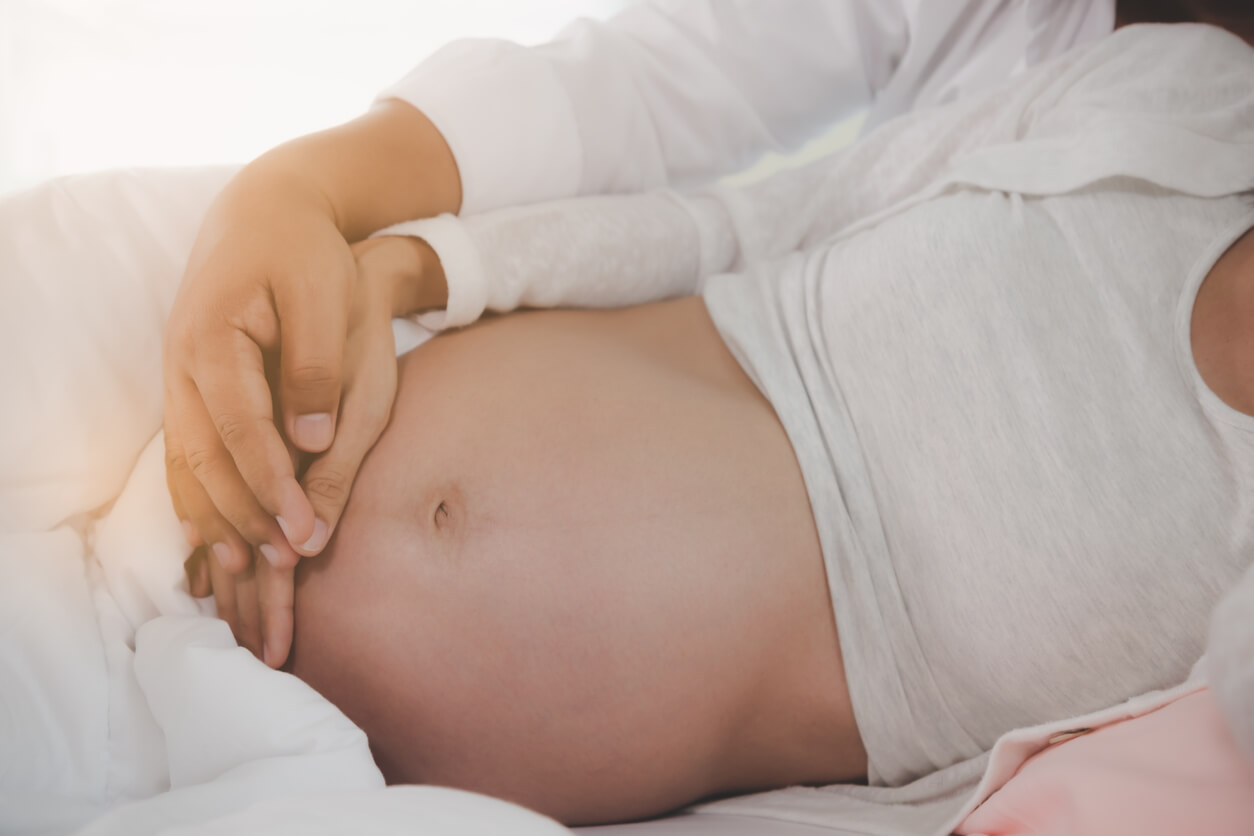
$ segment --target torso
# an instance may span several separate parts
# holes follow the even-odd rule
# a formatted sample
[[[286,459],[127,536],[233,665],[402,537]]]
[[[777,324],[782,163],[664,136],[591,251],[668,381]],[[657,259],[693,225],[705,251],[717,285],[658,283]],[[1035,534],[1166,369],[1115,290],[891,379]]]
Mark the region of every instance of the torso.
[[[859,778],[866,764],[850,704],[814,520],[793,449],[774,412],[724,346],[697,298],[613,312],[537,311],[494,320],[431,341],[403,359],[393,421],[364,464],[328,557],[301,578],[292,669],[322,690],[368,732],[388,780],[446,783],[517,800],[568,821],[625,820],[713,794]],[[397,659],[408,659],[416,674],[397,674]]]
[[[1128,179],[1079,193],[1035,198],[968,188],[913,206],[860,233],[746,276],[722,276],[704,291],[713,318],[755,380],[760,381],[790,434],[812,496],[823,498],[815,515],[825,545],[847,677],[874,782],[900,784],[986,752],[1006,731],[1102,708],[1182,680],[1204,648],[1209,611],[1254,555],[1249,509],[1254,492],[1254,419],[1218,408],[1191,374],[1187,332],[1194,291],[1233,240],[1249,229],[1254,212],[1241,198],[1196,199]]]

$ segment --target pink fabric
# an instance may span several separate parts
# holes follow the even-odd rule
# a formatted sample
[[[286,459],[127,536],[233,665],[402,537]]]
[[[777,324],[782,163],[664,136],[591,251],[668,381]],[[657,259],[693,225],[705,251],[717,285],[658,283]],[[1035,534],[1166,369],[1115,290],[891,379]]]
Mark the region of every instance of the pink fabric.
[[[1115,723],[1053,745],[1026,760],[1013,777],[962,822],[955,832],[962,836],[1020,834],[1039,836],[1173,836],[1195,833],[1211,836],[1254,836],[1254,766],[1242,757],[1209,689],[1201,689],[1140,717]]]

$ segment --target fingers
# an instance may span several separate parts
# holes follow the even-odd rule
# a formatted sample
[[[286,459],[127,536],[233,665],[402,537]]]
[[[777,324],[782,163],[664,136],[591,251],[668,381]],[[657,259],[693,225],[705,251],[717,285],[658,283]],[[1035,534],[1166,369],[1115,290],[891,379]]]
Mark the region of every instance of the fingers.
[[[390,309],[393,316],[404,316],[422,309],[445,306],[447,302],[447,285],[438,256],[425,240],[409,236],[380,236],[363,240],[352,245],[351,249],[357,261],[359,281],[371,281],[382,285],[382,291],[391,301]]]
[[[214,569],[203,548],[195,550],[185,563],[191,595],[201,598],[215,594],[219,617],[226,621],[237,641],[272,668],[278,669],[284,664],[290,652],[293,637],[295,572],[292,568],[274,568],[268,561],[257,559],[243,572],[232,574],[221,568]]]
[[[338,431],[330,448],[311,462],[302,479],[302,485],[314,508],[320,532],[324,524],[328,540],[342,513],[361,463],[387,424],[396,391],[396,362],[390,320],[384,315],[361,348],[361,358],[355,358],[353,378],[344,395]],[[301,549],[304,554],[317,553]]]
[[[173,477],[183,506],[207,545],[210,559],[230,572],[242,572],[252,561],[254,543],[263,558],[270,562],[290,566],[298,562],[299,556],[291,547],[277,521],[261,508],[248,490],[224,450],[216,448],[213,467],[208,464],[209,458],[197,459],[189,455],[188,478]],[[189,436],[212,450],[215,439],[211,428],[191,422]]]
[[[187,537],[189,526],[195,529],[194,538],[205,553],[205,560],[218,564],[227,572],[238,572],[245,568],[250,558],[249,544],[238,534],[235,528],[220,515],[188,464],[176,432],[166,431],[167,455],[167,481],[176,512],[184,525],[184,532]]]
[[[259,346],[242,331],[232,331],[230,336],[216,342],[220,354],[200,361],[195,379],[177,376],[166,383],[174,401],[183,406],[177,420],[188,466],[208,493],[219,511],[248,542],[258,547],[268,544],[278,550],[281,561],[289,559],[288,550],[279,546],[306,542],[314,532],[313,510],[296,481],[287,447],[273,422],[272,399]]]
[[[292,643],[294,623],[294,601],[295,571],[291,568],[276,568],[264,562],[258,562],[256,571],[257,589],[262,647],[261,660],[269,666],[276,669],[283,665],[289,654]]]
[[[235,574],[228,573],[213,560],[206,560],[219,618],[226,622],[238,643],[260,658],[262,654],[262,635],[260,627],[261,621],[258,606],[258,585],[253,565],[265,563],[259,560],[243,571]]]
[[[239,642],[240,634],[238,630],[239,618],[236,591],[236,576],[228,572],[216,561],[210,558],[205,561],[207,565],[216,605],[218,617],[227,622]]]
[[[205,550],[201,548],[196,548],[184,563],[185,571],[188,579],[190,595],[197,598],[204,598],[212,595],[212,588]]]
[[[278,397],[283,407],[285,430],[297,447],[307,452],[322,452],[332,444],[340,405],[348,311],[351,301],[353,266],[350,262],[342,267],[348,280],[339,283],[340,293],[331,292],[334,283],[322,283],[315,292],[304,290],[290,296],[276,293],[275,304],[281,324],[281,366]]]
[[[169,426],[168,419],[162,433],[165,447],[165,472],[168,492],[171,498],[174,510],[180,522],[186,542],[194,551],[205,544],[196,525],[191,521],[180,496],[179,484],[191,475],[186,472],[186,464],[181,445],[177,439],[177,433]],[[167,393],[166,398],[166,414],[169,414],[169,398]]]
[[[262,639],[256,570],[265,561],[255,561],[249,569],[233,577],[234,587],[236,622],[231,626],[237,642],[261,659],[262,654]]]

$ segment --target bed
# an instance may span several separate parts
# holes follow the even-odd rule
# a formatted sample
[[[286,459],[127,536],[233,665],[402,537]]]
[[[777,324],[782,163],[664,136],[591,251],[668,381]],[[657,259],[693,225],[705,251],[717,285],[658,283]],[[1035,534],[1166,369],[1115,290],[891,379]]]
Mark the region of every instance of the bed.
[[[166,493],[161,436],[161,332],[200,218],[232,168],[119,171],[64,179],[0,200],[0,335],[7,360],[0,368],[5,405],[0,447],[0,768],[0,832],[112,834],[324,833],[555,834],[571,831],[528,811],[484,796],[433,787],[385,787],[360,730],[300,680],[266,668],[235,643],[208,603],[189,597],[181,567],[187,549]],[[831,796],[803,788],[707,805],[658,821],[580,829],[601,836],[796,836],[949,831],[977,802],[1015,773],[994,760],[972,766],[971,785],[961,798],[929,798],[925,786],[892,828],[871,817],[829,815]],[[1194,681],[1163,697],[1123,707],[1122,717],[1134,717],[1201,687]],[[397,322],[398,349],[424,339],[417,326]],[[1022,738],[1041,748],[1061,730],[1043,727]],[[1247,787],[1244,809],[1254,821],[1253,769]]]

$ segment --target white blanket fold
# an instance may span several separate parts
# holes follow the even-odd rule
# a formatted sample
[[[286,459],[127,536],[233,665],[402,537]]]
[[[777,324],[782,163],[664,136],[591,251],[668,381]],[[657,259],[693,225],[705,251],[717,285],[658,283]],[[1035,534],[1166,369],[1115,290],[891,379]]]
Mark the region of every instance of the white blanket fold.
[[[570,832],[546,818],[485,796],[435,788],[385,788],[363,733],[305,683],[264,666],[236,643],[209,603],[190,598],[181,565],[188,552],[166,491],[161,435],[161,335],[194,235],[209,202],[232,172],[226,168],[116,172],[64,179],[0,202],[0,339],[5,341],[0,386],[6,397],[0,435],[0,833],[140,836],[163,833],[326,833],[533,834]]]

